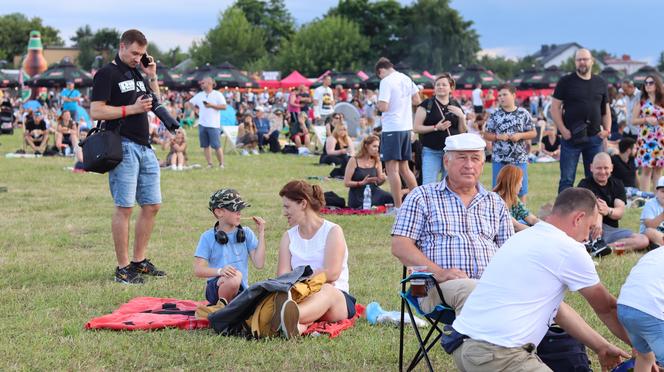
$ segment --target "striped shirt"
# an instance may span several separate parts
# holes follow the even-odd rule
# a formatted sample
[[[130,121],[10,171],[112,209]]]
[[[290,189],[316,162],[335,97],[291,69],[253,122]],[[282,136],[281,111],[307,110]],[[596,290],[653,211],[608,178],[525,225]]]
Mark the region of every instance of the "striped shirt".
[[[402,236],[412,239],[425,256],[443,269],[456,268],[463,271],[471,278],[479,278],[495,252],[514,232],[510,214],[503,201],[496,193],[486,191],[479,183],[478,191],[467,208],[458,195],[447,187],[446,179],[438,183],[432,183],[415,188],[407,197],[399,211],[392,230],[392,235]]]

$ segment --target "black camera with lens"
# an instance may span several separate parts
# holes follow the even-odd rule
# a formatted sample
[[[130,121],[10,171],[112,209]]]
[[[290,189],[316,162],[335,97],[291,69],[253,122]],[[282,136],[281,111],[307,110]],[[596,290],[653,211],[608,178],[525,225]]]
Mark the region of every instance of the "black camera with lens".
[[[152,102],[152,111],[159,119],[171,133],[175,132],[180,126],[176,119],[171,115],[166,107],[161,103],[156,95],[150,92],[151,93],[146,93],[143,97],[147,97],[151,98]]]

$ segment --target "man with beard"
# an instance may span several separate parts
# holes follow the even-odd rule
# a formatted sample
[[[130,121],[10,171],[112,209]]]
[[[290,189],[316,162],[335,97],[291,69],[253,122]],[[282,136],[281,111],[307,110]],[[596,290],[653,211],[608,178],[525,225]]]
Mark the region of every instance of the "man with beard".
[[[554,121],[562,137],[561,143],[559,192],[573,186],[579,157],[582,153],[586,179],[591,177],[590,164],[595,155],[602,150],[604,143],[610,132],[611,122],[611,117],[608,99],[607,83],[602,77],[592,74],[593,59],[589,49],[580,49],[576,52],[575,59],[576,71],[561,78],[555,89],[551,106],[551,113]]]

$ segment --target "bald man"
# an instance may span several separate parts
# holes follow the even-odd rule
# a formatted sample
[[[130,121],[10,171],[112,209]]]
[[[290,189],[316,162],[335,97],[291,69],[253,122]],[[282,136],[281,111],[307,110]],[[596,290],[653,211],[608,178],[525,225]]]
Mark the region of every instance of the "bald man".
[[[612,249],[618,246],[624,247],[625,250],[639,250],[646,249],[649,245],[649,239],[644,234],[633,233],[630,229],[619,228],[619,221],[623,216],[625,212],[626,195],[623,183],[619,180],[611,176],[613,168],[610,156],[604,152],[600,152],[594,157],[590,166],[591,176],[580,181],[578,186],[592,191],[597,198],[597,203],[599,214],[597,222],[591,230],[591,238],[600,236]]]
[[[586,178],[591,178],[590,163],[594,156],[605,147],[605,140],[610,133],[611,119],[608,96],[607,83],[602,77],[592,74],[593,58],[590,52],[586,49],[579,49],[575,55],[576,72],[562,77],[556,85],[551,106],[551,115],[562,137],[561,143],[559,192],[573,186],[580,154],[583,154],[584,169]]]

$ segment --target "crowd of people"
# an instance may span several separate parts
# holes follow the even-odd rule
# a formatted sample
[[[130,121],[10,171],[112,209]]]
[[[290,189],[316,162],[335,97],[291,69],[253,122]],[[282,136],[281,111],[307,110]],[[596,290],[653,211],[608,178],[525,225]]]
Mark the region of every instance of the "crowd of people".
[[[576,72],[561,78],[551,98],[538,97],[519,104],[514,88],[506,85],[484,96],[479,85],[469,99],[454,99],[455,81],[448,73],[435,78],[433,96],[422,101],[421,89],[383,57],[374,66],[381,81],[379,91],[332,89],[329,76],[312,93],[304,85],[290,92],[215,90],[212,78],[201,79],[201,92],[159,92],[154,61],[145,66],[140,63],[148,42],[139,30],[123,33],[116,58],[97,72],[91,94],[82,96],[72,85],[35,107],[18,106],[12,125],[23,125],[26,150],[45,154],[50,142],[61,155],[80,152],[77,143],[88,127],[77,105],[89,105],[91,118],[119,124],[124,160],[109,173],[109,187],[116,207],[111,224],[116,255],[115,280],[126,284],[141,284],[144,276],[166,276],[147,257],[147,246],[161,203],[160,164],[151,145],[159,144],[170,151],[164,164],[181,171],[187,163],[187,131],[168,132],[151,113],[152,101],[141,97],[141,93],[155,91],[183,127],[196,127],[208,168],[224,168],[222,113],[232,108],[238,124],[236,145],[245,156],[280,150],[283,141],[301,149],[310,147],[315,126],[326,129],[319,163],[336,165],[332,175],[342,179],[348,190],[348,207],[363,208],[368,191],[372,205],[394,204],[391,252],[404,266],[426,266],[442,288],[443,299],[433,290],[418,300],[425,312],[444,302],[458,313],[452,326],[464,340],[452,355],[461,371],[549,370],[536,355],[536,348],[553,320],[597,354],[603,369],[612,367],[629,355],[606,340],[563,301],[566,291],[579,291],[613,335],[633,347],[639,372],[664,362],[662,271],[657,269],[664,261],[659,245],[664,244],[664,142],[664,90],[660,77],[649,75],[640,92],[628,80],[610,97],[605,80],[591,73],[593,61],[589,51],[581,48],[575,55]],[[295,337],[317,320],[333,322],[354,317],[356,301],[349,289],[348,249],[342,228],[319,215],[326,201],[321,187],[302,181],[290,181],[278,192],[289,227],[280,240],[276,275],[285,275],[306,264],[326,278],[318,291],[296,304],[290,297],[275,299],[274,321],[286,338]],[[221,188],[208,201],[215,225],[201,235],[194,257],[194,276],[206,278],[205,295],[210,305],[228,306],[248,288],[248,260],[258,269],[265,267],[265,220],[252,216],[257,232],[241,224],[241,211],[250,206],[236,190]],[[559,161],[560,175],[558,194],[547,211],[536,216],[527,209],[529,162],[542,156]],[[601,283],[591,257],[651,249],[632,270],[617,301]],[[639,233],[618,226],[628,204],[643,206]],[[351,133],[343,115],[333,109],[337,102],[349,102],[357,108],[361,118],[358,131]],[[131,259],[129,253],[130,219],[135,202],[140,205]],[[478,181],[489,155],[492,163],[492,192]],[[579,155],[583,158],[585,177],[574,187]],[[551,120],[544,116],[546,101],[550,100]],[[389,193],[378,187],[387,180]],[[212,164],[212,149],[219,164]],[[10,100],[4,106],[19,105]]]

